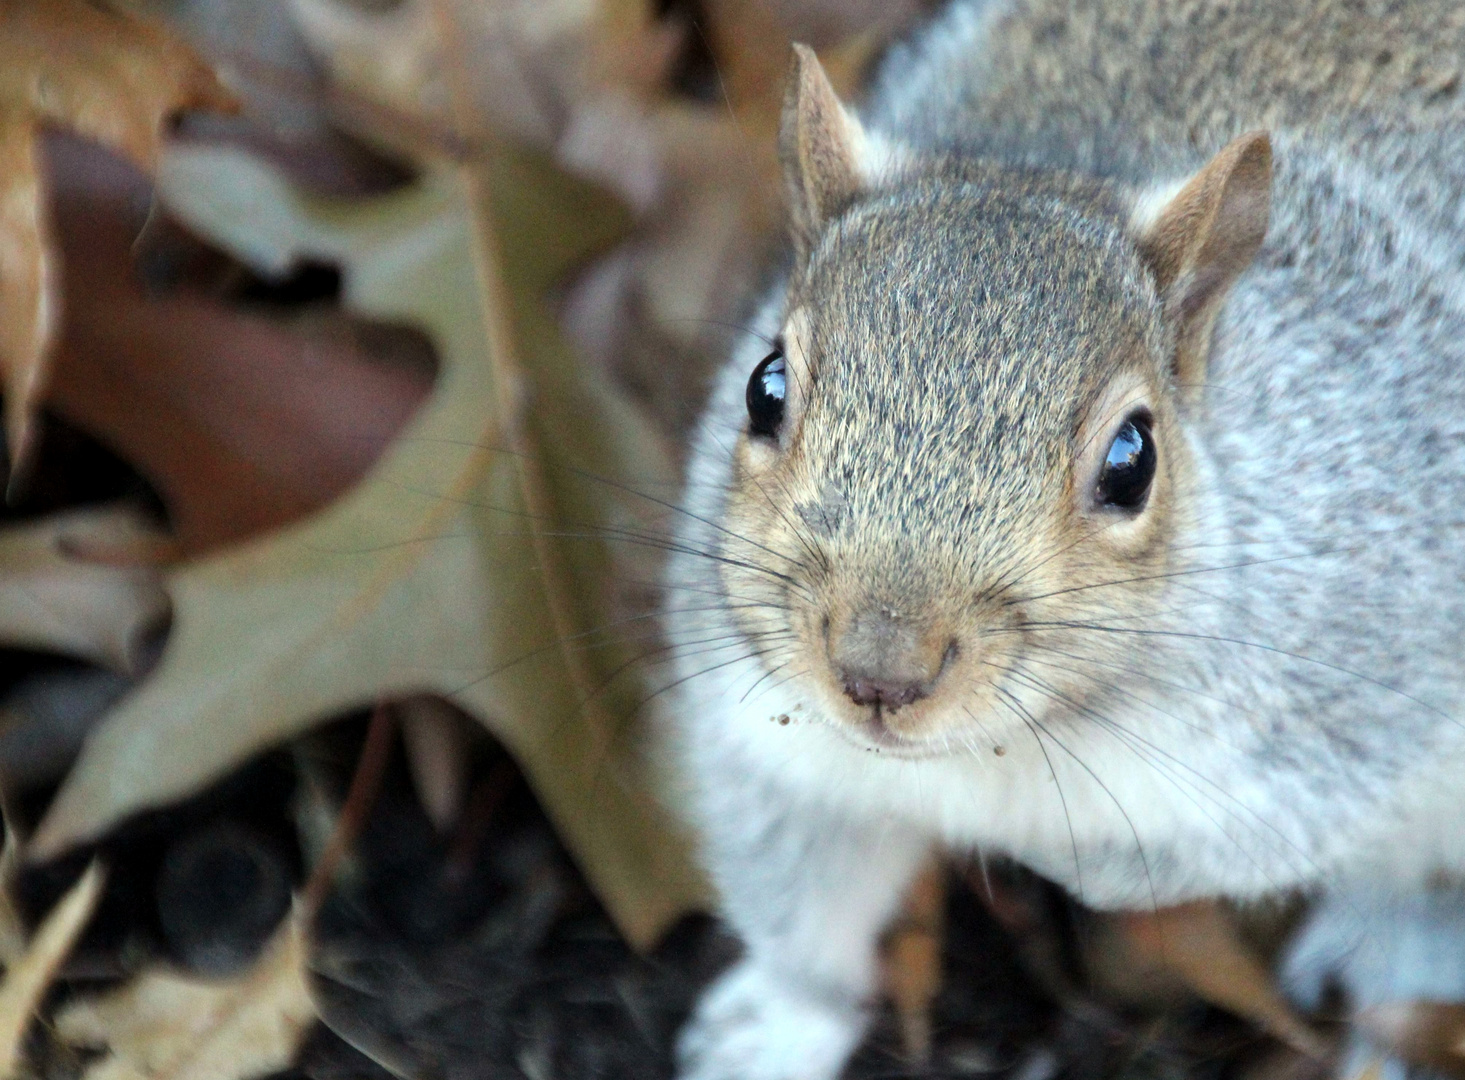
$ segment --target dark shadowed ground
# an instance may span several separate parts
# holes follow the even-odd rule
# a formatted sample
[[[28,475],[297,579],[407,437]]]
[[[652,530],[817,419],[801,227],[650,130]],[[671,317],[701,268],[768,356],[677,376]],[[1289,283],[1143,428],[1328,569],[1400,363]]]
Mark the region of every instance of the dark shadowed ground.
[[[325,1080],[396,1075],[450,1080],[521,1077],[531,1080],[644,1080],[672,1076],[672,1040],[701,987],[737,954],[737,944],[708,917],[687,917],[646,957],[629,950],[590,893],[516,769],[486,734],[477,740],[469,806],[454,831],[439,836],[417,804],[398,748],[352,861],[319,918],[313,968],[327,1024],[314,1029],[291,1076]],[[886,1010],[849,1072],[851,1079],[1001,1077],[1014,1080],[1273,1077],[1283,1061],[1270,1042],[1242,1024],[1198,1005],[1163,1013],[1126,1011],[1085,992],[1075,958],[1082,920],[1054,888],[1012,868],[995,867],[996,885],[1029,925],[1021,941],[999,926],[963,874],[950,871],[943,985],[935,1006],[933,1061],[923,1069],[904,1062],[893,1016]],[[114,869],[106,900],[55,997],[120,979],[160,958],[203,973],[226,974],[245,966],[285,912],[302,864],[294,825],[306,783],[343,792],[365,726],[360,718],[339,723],[294,751],[261,758],[188,805],[141,819],[108,840],[100,852]],[[79,857],[25,875],[22,892],[36,912],[49,906],[82,864]],[[74,1077],[82,1061],[51,1043],[43,1026],[36,1047],[45,1077]]]

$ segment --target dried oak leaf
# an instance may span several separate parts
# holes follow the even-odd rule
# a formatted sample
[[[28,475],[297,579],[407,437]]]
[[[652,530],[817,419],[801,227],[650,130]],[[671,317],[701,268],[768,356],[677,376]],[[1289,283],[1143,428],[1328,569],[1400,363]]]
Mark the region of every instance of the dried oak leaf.
[[[124,815],[185,796],[255,753],[352,706],[419,693],[440,693],[489,726],[516,755],[587,876],[631,940],[646,943],[701,894],[681,839],[652,795],[639,755],[609,717],[625,715],[642,690],[632,681],[600,686],[626,655],[587,631],[608,622],[602,597],[611,574],[606,538],[620,529],[634,538],[644,503],[626,489],[668,491],[673,480],[665,451],[601,375],[572,361],[543,296],[551,282],[625,227],[601,195],[523,154],[497,152],[480,176],[455,166],[428,166],[415,186],[357,201],[309,197],[271,168],[240,150],[179,147],[160,172],[160,197],[189,226],[267,273],[311,257],[343,267],[343,303],[356,314],[424,330],[437,348],[441,368],[432,394],[358,485],[328,507],[276,532],[177,567],[165,578],[175,614],[167,650],[149,678],[96,727],[33,840],[32,854],[43,857],[100,834]],[[611,482],[587,482],[579,470],[595,472]]]
[[[66,1006],[55,1019],[60,1038],[73,1045],[110,1051],[87,1067],[83,1080],[245,1080],[279,1071],[291,1063],[307,1030],[317,1017],[306,977],[307,947],[303,921],[298,909],[280,927],[252,966],[233,978],[210,980],[162,969],[144,972],[126,986],[97,998],[77,1000]]]
[[[4,979],[0,984],[0,1076],[9,1080],[17,1074],[23,1041],[40,1001],[54,980],[58,970],[88,922],[102,894],[104,874],[99,864],[94,862],[45,918],[22,955],[7,966]]]
[[[468,732],[459,710],[440,698],[419,696],[404,700],[396,705],[410,775],[420,802],[429,819],[441,833],[447,834],[459,819],[467,796],[469,756]]]
[[[1270,972],[1242,937],[1230,909],[1214,901],[1199,901],[1170,907],[1101,917],[1115,933],[1107,936],[1108,966],[1127,969],[1131,976],[1176,978],[1198,998],[1248,1019],[1300,1053],[1319,1061],[1328,1057],[1325,1042],[1304,1023],[1279,990]]]
[[[492,4],[412,0],[373,10],[341,0],[294,0],[291,5],[303,35],[338,84],[397,110],[450,125],[466,136],[488,129],[552,150],[580,124],[581,112],[627,112],[662,87],[681,36],[679,29],[658,20],[651,0],[501,0]],[[629,177],[646,178],[646,161],[622,158],[631,171],[601,175],[634,204],[645,187]],[[472,117],[462,116],[453,80],[459,69],[467,73],[467,101]],[[622,140],[621,152],[640,151]]]
[[[48,223],[46,183],[37,144],[43,125],[66,128],[117,150],[148,171],[155,165],[168,115],[190,108],[232,109],[233,99],[202,61],[163,28],[77,0],[5,0],[0,5],[0,160],[6,164],[0,171],[0,374],[3,378],[6,429],[13,464],[23,467],[33,436],[33,411],[44,390],[47,353],[53,337],[60,300],[57,259]]]
[[[133,671],[146,633],[158,626],[168,613],[168,599],[156,569],[145,564],[157,548],[159,533],[136,511],[121,505],[90,508],[58,514],[0,530],[0,643],[61,653],[90,660],[121,672]]]

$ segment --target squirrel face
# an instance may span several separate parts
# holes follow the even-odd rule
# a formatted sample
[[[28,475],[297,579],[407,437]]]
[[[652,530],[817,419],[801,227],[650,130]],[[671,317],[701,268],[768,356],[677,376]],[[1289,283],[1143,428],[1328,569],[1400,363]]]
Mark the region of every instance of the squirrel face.
[[[749,641],[777,642],[785,667],[814,686],[823,716],[868,748],[914,756],[1009,739],[1012,729],[1040,721],[1045,699],[1081,706],[1092,678],[1054,686],[1064,654],[1079,668],[1136,662],[1133,656],[1099,657],[1081,625],[1131,619],[1159,601],[1172,545],[1187,523],[1193,477],[1184,424],[1219,301],[1259,246],[1266,224],[1270,153],[1264,134],[1239,138],[1179,191],[1139,200],[1090,181],[1054,179],[983,165],[932,162],[885,187],[862,175],[863,136],[807,52],[799,52],[785,113],[783,144],[797,259],[782,334],[750,376],[727,513],[721,576]],[[1045,687],[1035,688],[1022,659],[1033,649],[1043,650]],[[780,572],[774,577],[751,570],[771,553]],[[1134,649],[1132,640],[1099,648]]]

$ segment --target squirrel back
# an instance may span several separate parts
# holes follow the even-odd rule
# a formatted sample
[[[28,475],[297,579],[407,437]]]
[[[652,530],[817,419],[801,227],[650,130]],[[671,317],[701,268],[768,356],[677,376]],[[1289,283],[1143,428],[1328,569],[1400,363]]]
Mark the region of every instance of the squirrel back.
[[[1391,173],[1436,172],[1432,204],[1457,201],[1461,172],[1452,153],[1437,154],[1465,117],[1465,8],[1426,0],[1390,4],[1361,0],[1148,0],[1122,5],[1066,0],[957,0],[941,17],[888,55],[861,111],[870,125],[927,148],[948,148],[967,155],[1143,182],[1159,172],[1192,170],[1229,137],[1249,129],[1300,133]]]

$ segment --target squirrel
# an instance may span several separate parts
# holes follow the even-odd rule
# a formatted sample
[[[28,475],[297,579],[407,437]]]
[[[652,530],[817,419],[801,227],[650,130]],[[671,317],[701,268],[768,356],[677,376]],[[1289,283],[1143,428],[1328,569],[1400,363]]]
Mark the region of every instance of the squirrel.
[[[877,983],[876,940],[931,847],[1013,857],[1100,909],[1141,909],[1199,899],[1379,887],[1404,899],[1465,865],[1465,385],[1464,7],[1422,0],[955,0],[884,58],[858,110],[839,101],[812,51],[796,46],[779,135],[790,221],[787,262],[716,380],[691,455],[663,619],[675,669],[667,707],[680,789],[726,917],[746,952],[703,996],[678,1045],[684,1080],[821,1080],[836,1075],[864,1033]]]

